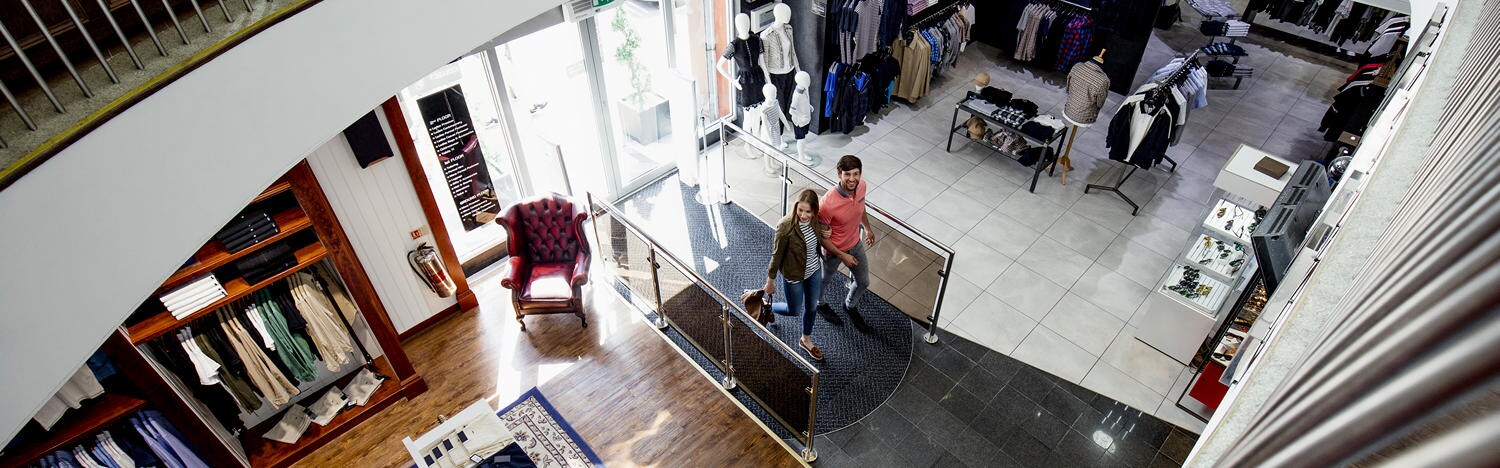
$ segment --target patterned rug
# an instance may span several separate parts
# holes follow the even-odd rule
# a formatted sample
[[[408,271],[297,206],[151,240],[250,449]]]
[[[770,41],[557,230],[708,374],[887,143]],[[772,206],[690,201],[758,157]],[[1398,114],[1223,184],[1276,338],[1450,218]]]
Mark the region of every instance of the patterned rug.
[[[537,389],[533,388],[498,413],[502,421],[515,437],[515,445],[527,455],[536,466],[544,468],[557,467],[577,467],[604,466],[601,460]]]

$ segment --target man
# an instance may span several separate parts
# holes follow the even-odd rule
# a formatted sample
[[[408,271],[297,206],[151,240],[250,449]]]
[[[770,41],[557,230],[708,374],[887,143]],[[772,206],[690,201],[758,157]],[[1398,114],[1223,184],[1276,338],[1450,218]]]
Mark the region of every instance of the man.
[[[824,261],[824,282],[836,276],[839,263],[848,267],[853,277],[843,302],[843,308],[859,330],[869,332],[869,327],[858,313],[859,302],[870,284],[866,249],[874,244],[874,235],[865,210],[867,186],[862,180],[862,161],[854,155],[844,155],[837,164],[839,183],[835,188],[825,193],[820,202],[819,219],[830,231],[829,242],[836,248],[826,253]],[[843,323],[827,303],[817,305],[819,313],[831,323]]]

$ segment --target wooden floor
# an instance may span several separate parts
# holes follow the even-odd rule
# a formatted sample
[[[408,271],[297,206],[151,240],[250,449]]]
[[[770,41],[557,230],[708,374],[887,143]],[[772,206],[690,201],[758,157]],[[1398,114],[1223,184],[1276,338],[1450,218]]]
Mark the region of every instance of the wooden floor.
[[[412,465],[400,441],[436,426],[438,414],[454,414],[479,398],[501,408],[535,385],[608,466],[796,466],[801,463],[730,400],[611,292],[596,287],[587,330],[579,327],[577,317],[564,315],[527,318],[529,334],[522,334],[511,313],[509,296],[496,280],[473,281],[481,308],[455,315],[407,340],[404,347],[431,388],[416,399],[397,403],[297,464],[306,467],[350,466],[371,467]]]

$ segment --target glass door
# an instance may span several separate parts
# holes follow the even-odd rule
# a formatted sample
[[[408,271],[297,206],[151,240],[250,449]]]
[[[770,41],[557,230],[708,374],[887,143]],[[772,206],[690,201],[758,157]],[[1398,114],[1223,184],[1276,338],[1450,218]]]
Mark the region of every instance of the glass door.
[[[674,39],[666,24],[666,13],[662,10],[672,8],[660,2],[629,2],[593,18],[604,99],[603,110],[610,118],[618,176],[623,193],[654,179],[682,160],[690,162],[696,155],[698,138],[695,131],[697,119],[694,78],[691,74],[680,74],[671,67],[673,50],[686,46],[678,42],[668,44]]]
[[[491,71],[482,57],[476,54],[463,57],[440,68],[402,90],[397,97],[426,176],[433,191],[456,254],[466,269],[484,267],[469,264],[472,259],[492,260],[496,249],[506,238],[504,228],[492,222],[501,209],[519,198],[520,191],[511,148],[491,81]]]
[[[533,193],[555,192],[580,196],[587,190],[601,195],[609,193],[609,178],[614,177],[601,154],[605,148],[600,137],[600,118],[594,103],[580,35],[576,24],[563,22],[497,46],[495,50],[501,72],[505,96],[517,127],[518,139],[524,155]]]

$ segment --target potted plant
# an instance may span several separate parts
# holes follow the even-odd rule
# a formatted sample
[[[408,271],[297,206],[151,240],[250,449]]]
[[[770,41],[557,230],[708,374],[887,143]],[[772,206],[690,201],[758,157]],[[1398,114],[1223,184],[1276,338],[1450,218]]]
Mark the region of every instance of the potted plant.
[[[638,57],[637,52],[641,45],[640,36],[630,24],[622,9],[617,9],[611,23],[611,29],[621,34],[623,40],[615,51],[615,59],[629,71],[631,92],[618,100],[616,104],[623,131],[627,136],[641,144],[648,144],[656,141],[670,132],[669,107],[666,100],[652,91],[650,71],[643,65]]]

